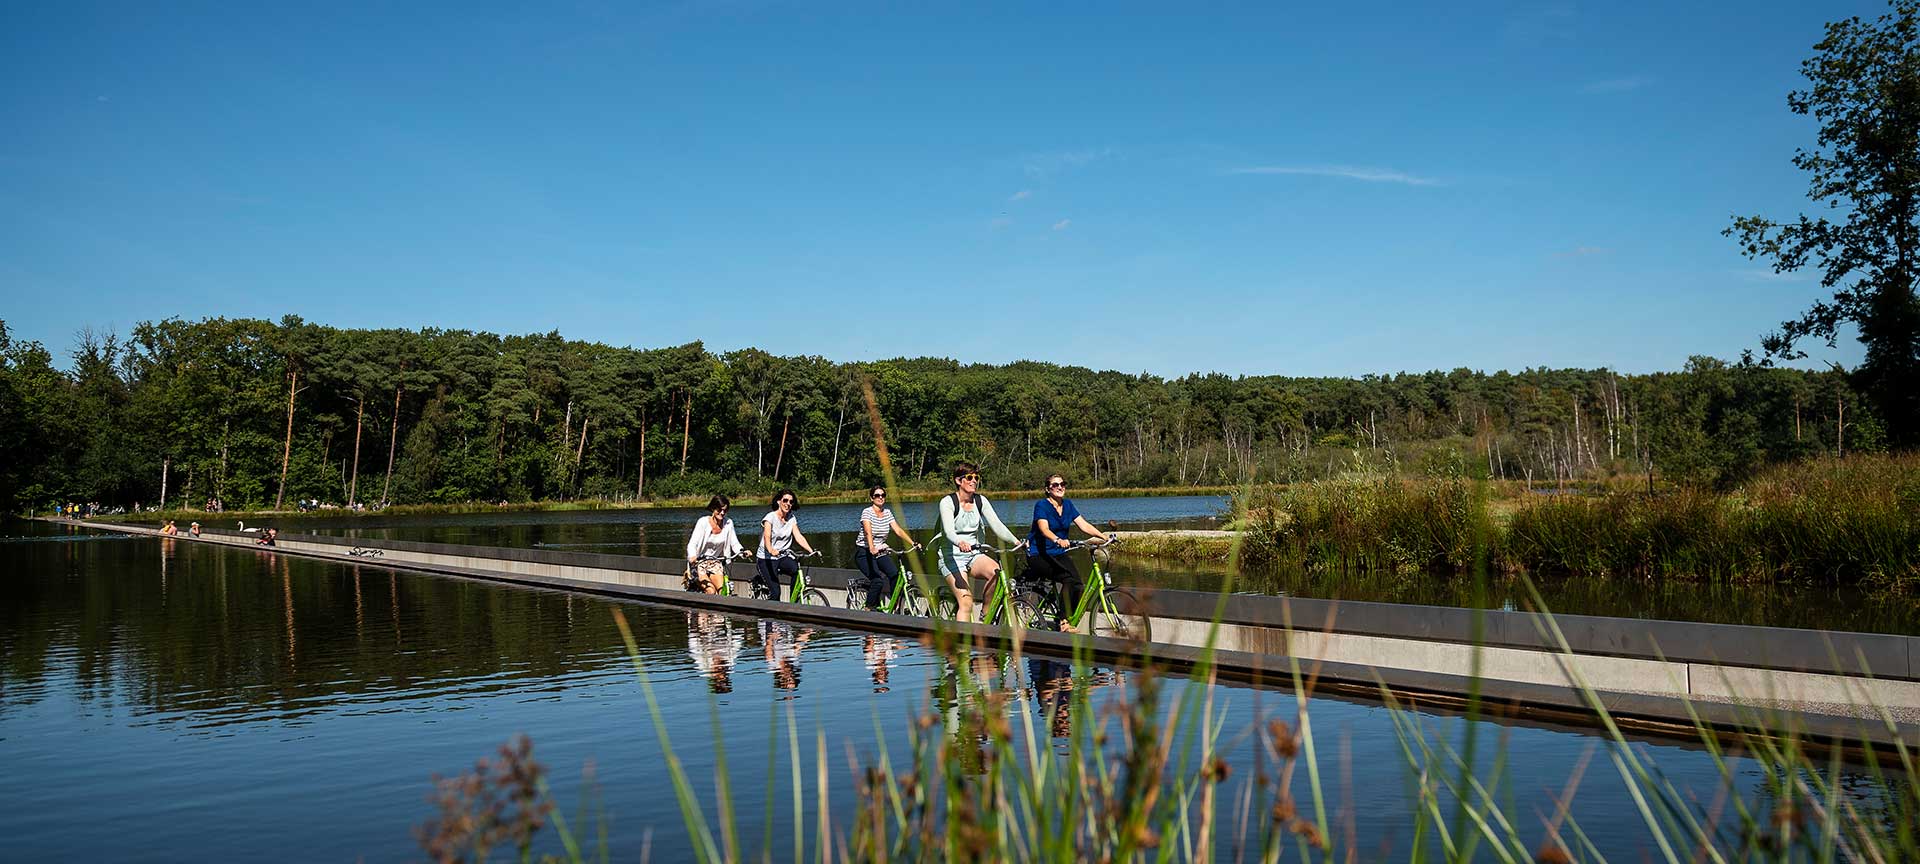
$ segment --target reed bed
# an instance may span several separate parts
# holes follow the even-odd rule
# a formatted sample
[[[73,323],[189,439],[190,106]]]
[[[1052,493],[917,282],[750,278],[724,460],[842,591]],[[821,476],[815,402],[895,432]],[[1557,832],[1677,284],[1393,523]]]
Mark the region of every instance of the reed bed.
[[[1920,582],[1920,455],[1868,455],[1779,466],[1729,493],[1673,487],[1655,492],[1553,490],[1553,495],[1481,486],[1458,479],[1359,479],[1243,491],[1240,506],[1247,559],[1341,570],[1436,570],[1466,572],[1482,548],[1493,567],[1512,574],[1743,579],[1809,579],[1911,590]]]

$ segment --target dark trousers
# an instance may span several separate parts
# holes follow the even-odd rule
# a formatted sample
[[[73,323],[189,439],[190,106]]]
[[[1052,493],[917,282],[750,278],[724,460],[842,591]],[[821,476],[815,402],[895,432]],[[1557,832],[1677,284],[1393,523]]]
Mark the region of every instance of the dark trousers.
[[[791,584],[793,577],[797,577],[799,566],[796,560],[790,557],[783,556],[778,558],[755,557],[756,569],[753,581],[754,585],[762,587],[776,599],[784,599],[779,589],[784,584]],[[779,577],[781,573],[790,577],[783,583]]]
[[[866,604],[868,608],[876,608],[894,591],[894,580],[898,578],[898,565],[891,554],[871,555],[865,547],[855,546],[855,559],[856,567],[866,580],[867,590]]]
[[[1084,585],[1084,578],[1079,572],[1068,554],[1055,555],[1042,554],[1028,557],[1027,578],[1032,581],[1050,581],[1059,586],[1062,605],[1060,612],[1063,617],[1071,616],[1079,601]]]

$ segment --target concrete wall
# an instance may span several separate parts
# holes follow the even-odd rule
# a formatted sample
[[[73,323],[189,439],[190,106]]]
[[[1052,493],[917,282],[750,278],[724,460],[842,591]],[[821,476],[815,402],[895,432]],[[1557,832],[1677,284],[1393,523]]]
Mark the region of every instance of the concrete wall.
[[[1465,687],[1469,679],[1505,686],[1512,698],[1580,705],[1579,686],[1656,701],[1630,701],[1674,720],[1687,716],[1682,698],[1799,703],[1809,713],[1865,715],[1864,706],[1882,706],[1909,717],[1920,711],[1920,681],[1803,670],[1807,667],[1849,669],[1867,655],[1910,676],[1909,654],[1917,640],[1904,637],[1557,615],[1573,652],[1547,650],[1536,615],[1490,612],[1483,626],[1506,637],[1477,647],[1458,636],[1472,627],[1470,610],[1233,596],[1208,654],[1209,617],[1218,603],[1218,595],[1165,591],[1150,595],[1154,655],[1230,658],[1241,675],[1273,677],[1284,674],[1294,660],[1337,671],[1363,684],[1399,681],[1404,687]],[[856,628],[919,632],[929,628],[924,619],[848,610],[844,586],[852,571],[809,567],[809,581],[828,595],[833,610],[699,594],[682,589],[684,561],[633,556],[282,534],[275,551],[346,562],[629,596],[664,602],[827,622]],[[209,532],[199,541],[256,548],[257,533]],[[1061,638],[1070,651],[1075,637],[1035,632],[1023,638],[1043,646]],[[1728,665],[1693,658],[1738,652],[1751,665]],[[84,523],[85,527],[157,535],[151,527]],[[751,564],[730,566],[730,578],[751,579]],[[1124,642],[1100,639],[1108,652],[1139,650]],[[1752,652],[1748,641],[1770,634],[1786,634]],[[1641,651],[1642,645],[1681,647],[1677,654]],[[1851,665],[1837,656],[1843,644],[1859,652]],[[966,628],[994,638],[1009,638],[1000,628]],[[1523,620],[1537,637],[1531,641],[1512,632]],[[1824,660],[1812,653],[1812,645],[1827,646]],[[1597,644],[1608,650],[1585,652],[1579,646]],[[1878,734],[1849,727],[1848,735]]]

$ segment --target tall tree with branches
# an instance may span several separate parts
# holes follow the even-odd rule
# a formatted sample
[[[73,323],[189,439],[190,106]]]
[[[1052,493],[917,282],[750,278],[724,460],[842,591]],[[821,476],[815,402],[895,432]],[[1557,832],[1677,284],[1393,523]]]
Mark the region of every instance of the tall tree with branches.
[[[1894,0],[1891,12],[1870,23],[1856,17],[1827,24],[1826,34],[1801,67],[1811,87],[1788,94],[1788,106],[1794,113],[1814,117],[1820,125],[1815,147],[1797,150],[1792,162],[1810,175],[1809,199],[1826,205],[1835,216],[1777,222],[1762,216],[1736,216],[1724,235],[1736,238],[1747,257],[1771,261],[1775,272],[1786,273],[1811,264],[1820,268],[1823,286],[1835,293],[1762,340],[1767,359],[1805,357],[1795,346],[1804,338],[1820,338],[1833,346],[1844,325],[1855,325],[1867,354],[1852,376],[1854,385],[1873,398],[1895,446],[1920,446],[1920,301],[1915,294],[1915,271],[1920,244],[1920,84],[1920,0]]]

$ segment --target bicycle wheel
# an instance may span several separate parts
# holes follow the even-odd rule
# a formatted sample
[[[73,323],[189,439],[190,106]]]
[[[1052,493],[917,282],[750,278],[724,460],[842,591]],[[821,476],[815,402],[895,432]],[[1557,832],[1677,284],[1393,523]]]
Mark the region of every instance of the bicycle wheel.
[[[753,599],[764,600],[773,600],[778,599],[778,595],[765,584],[758,582],[751,582],[750,594]]]
[[[1037,602],[1038,598],[1031,594],[1024,594],[1011,601],[1014,619],[1009,625],[1029,629],[1049,630],[1054,629],[1050,625],[1053,619]]]
[[[1123,589],[1107,589],[1106,594],[1106,605],[1089,610],[1094,635],[1134,640],[1145,642],[1151,641],[1151,630],[1149,617],[1145,613],[1145,608],[1131,592]],[[1114,613],[1108,613],[1105,608],[1110,605]]]
[[[950,587],[942,585],[936,588],[933,613],[935,617],[947,620],[956,620],[958,613],[958,602],[956,596]]]
[[[801,594],[802,604],[826,607],[831,607],[831,604],[826,596],[821,590],[811,587],[807,587]]]

